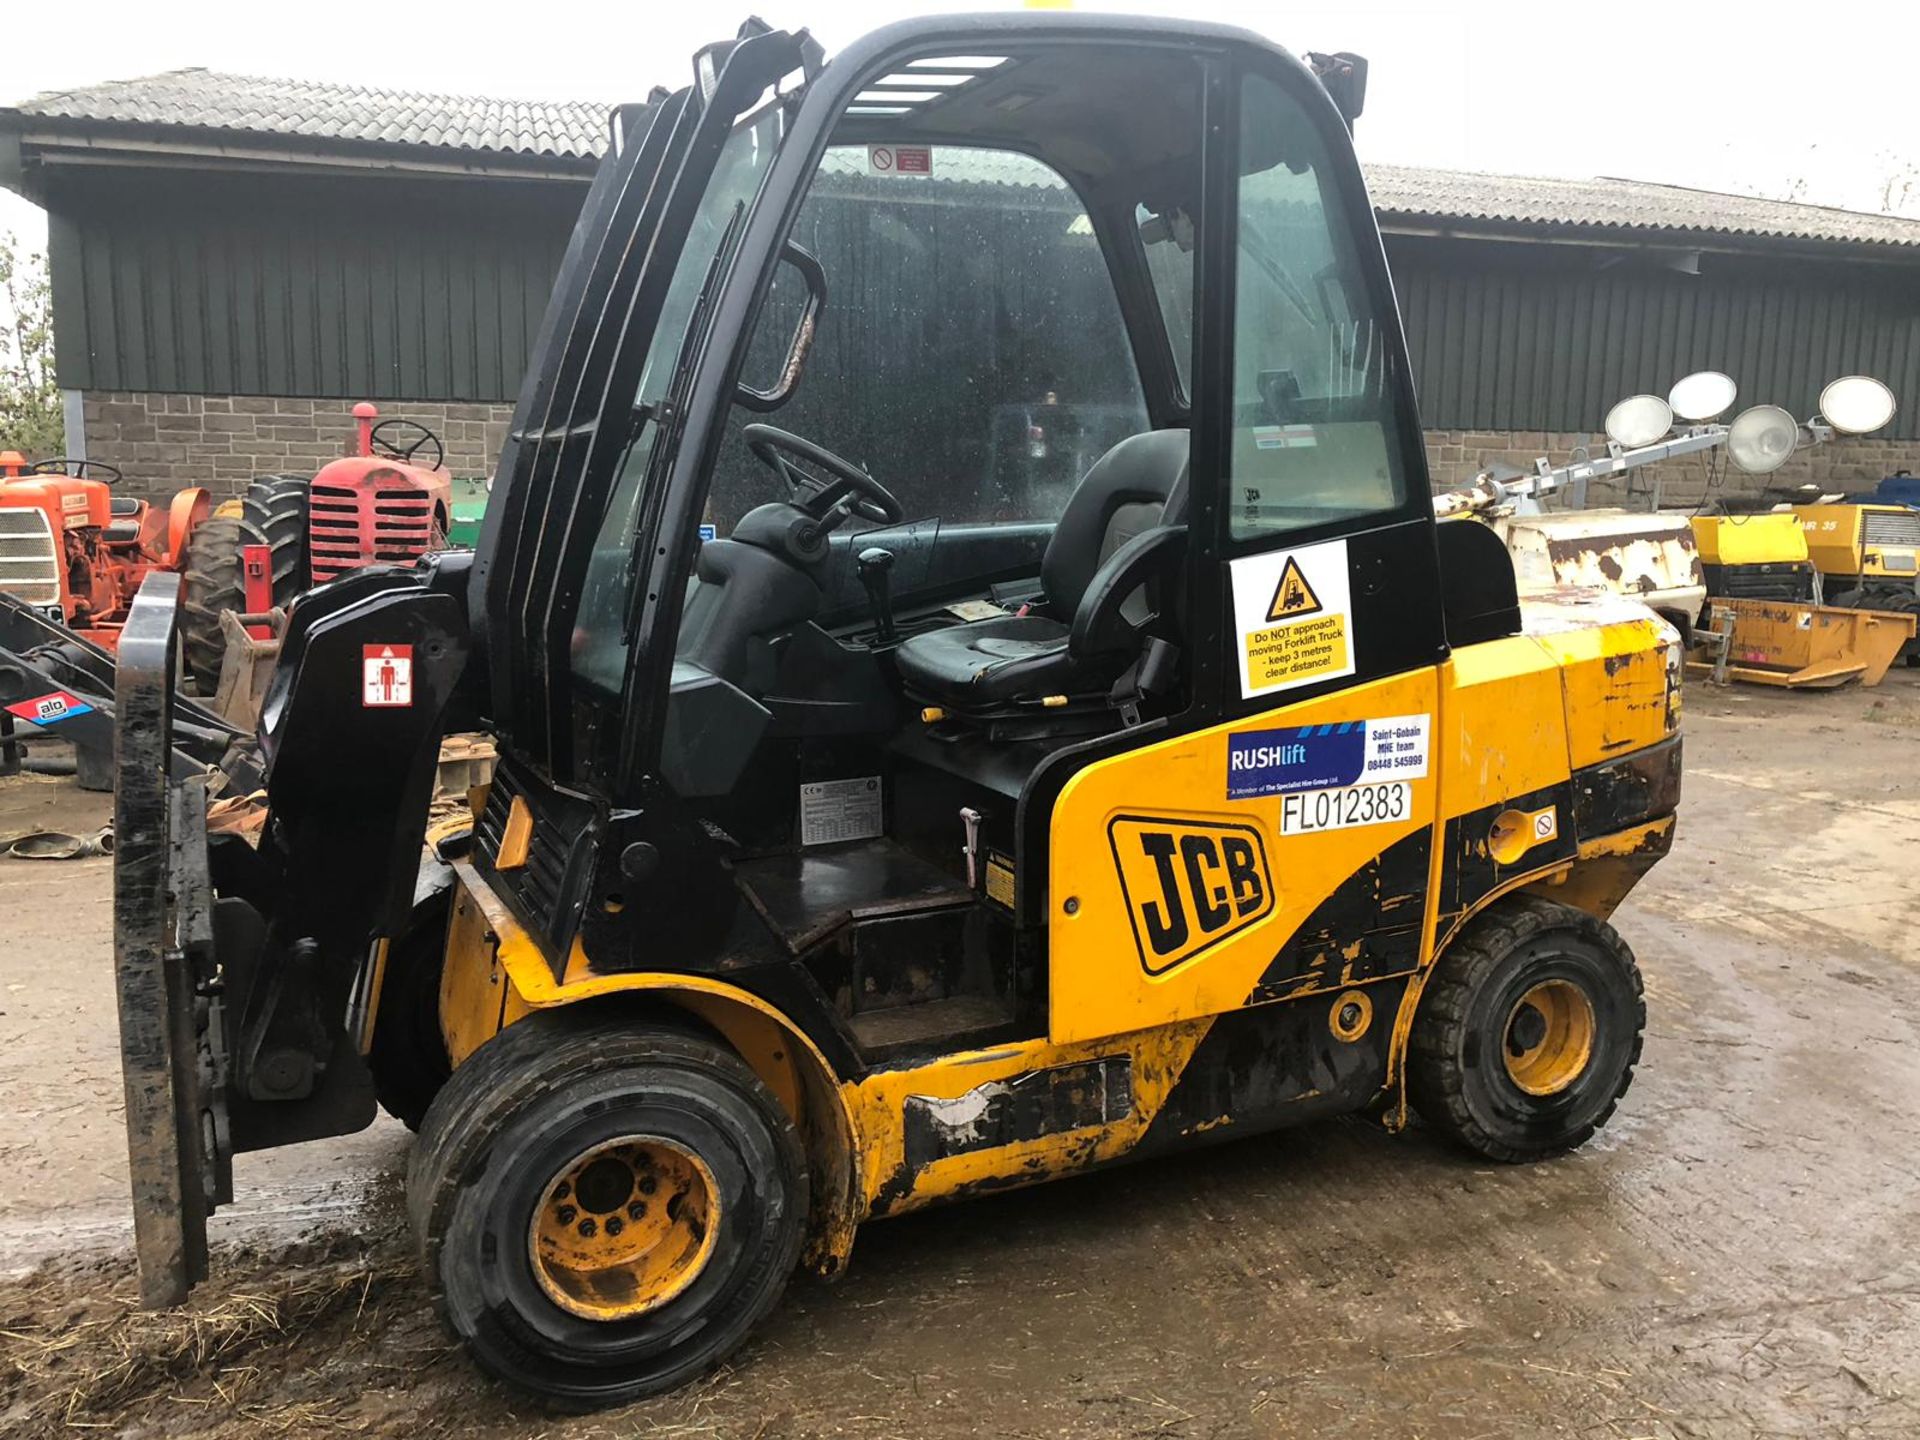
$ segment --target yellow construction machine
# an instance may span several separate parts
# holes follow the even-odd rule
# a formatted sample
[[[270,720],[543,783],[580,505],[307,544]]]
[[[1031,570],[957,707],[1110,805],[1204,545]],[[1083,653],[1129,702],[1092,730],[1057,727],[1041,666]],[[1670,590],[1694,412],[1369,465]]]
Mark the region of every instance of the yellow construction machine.
[[[837,1275],[869,1221],[1348,1111],[1422,1121],[1481,1162],[1535,1161],[1578,1147],[1612,1116],[1639,1062],[1645,1009],[1636,961],[1607,918],[1671,843],[1680,788],[1679,642],[1633,601],[1582,592],[1522,605],[1503,543],[1483,525],[1437,524],[1403,337],[1377,227],[1350,141],[1366,68],[1354,55],[1293,57],[1253,34],[1199,22],[1034,12],[900,22],[826,60],[813,39],[756,24],[695,56],[691,84],[643,111],[625,109],[573,235],[501,458],[478,551],[343,577],[296,604],[260,723],[269,810],[258,844],[205,833],[203,788],[165,774],[177,586],[158,576],[144,587],[120,648],[117,959],[138,1243],[146,1299],[174,1303],[207,1268],[206,1214],[232,1194],[231,1155],[357,1129],[384,1104],[419,1130],[406,1182],[422,1267],[449,1330],[486,1371],[560,1406],[611,1404],[680,1384],[736,1349],[800,1267]],[[1011,491],[993,480],[996,421],[1036,396],[1122,426],[1078,474]],[[426,833],[438,738],[489,732],[500,762],[473,815]],[[1021,239],[1019,257],[975,264],[969,247],[987,232]]]

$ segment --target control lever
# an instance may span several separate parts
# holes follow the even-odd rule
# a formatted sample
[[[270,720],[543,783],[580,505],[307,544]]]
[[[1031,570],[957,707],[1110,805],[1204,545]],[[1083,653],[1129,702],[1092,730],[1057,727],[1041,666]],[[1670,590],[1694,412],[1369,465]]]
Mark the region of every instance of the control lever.
[[[856,562],[859,579],[866,592],[875,623],[875,638],[879,644],[891,644],[896,634],[890,591],[890,573],[896,560],[893,553],[881,547],[871,547],[859,552]]]

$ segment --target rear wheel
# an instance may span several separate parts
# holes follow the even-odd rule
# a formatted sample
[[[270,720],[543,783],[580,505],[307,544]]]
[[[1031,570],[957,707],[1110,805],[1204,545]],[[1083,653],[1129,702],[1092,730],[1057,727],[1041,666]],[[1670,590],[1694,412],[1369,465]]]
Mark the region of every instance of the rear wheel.
[[[186,584],[181,617],[181,639],[188,675],[198,693],[211,696],[217,687],[226,644],[219,617],[223,611],[246,612],[244,549],[251,545],[265,545],[270,553],[272,606],[285,609],[310,585],[308,554],[309,481],[299,476],[273,475],[256,478],[240,498],[238,517],[217,514],[194,528],[186,548]]]
[[[192,530],[186,545],[184,590],[179,619],[182,652],[188,677],[197,693],[210,696],[216,691],[227,643],[220,623],[221,613],[245,611],[243,552],[247,545],[267,543],[265,535],[247,520],[214,517],[203,521]]]
[[[581,1019],[555,1011],[527,1018],[491,1039],[454,1072],[427,1112],[408,1174],[408,1204],[425,1271],[449,1329],[485,1371],[552,1404],[575,1409],[622,1403],[680,1385],[729,1355],[776,1302],[800,1255],[808,1192],[803,1150],[793,1123],[761,1081],[732,1051],[702,1034],[652,1026],[626,1016]]]
[[[1629,1086],[1641,1049],[1645,1010],[1640,974],[1629,948],[1611,927],[1579,910],[1531,897],[1500,901],[1476,918],[1439,959],[1414,1020],[1408,1056],[1408,1094],[1424,1121],[1485,1158],[1506,1162],[1528,1161],[1575,1149],[1606,1123]]]
[[[243,517],[265,536],[271,551],[272,594],[275,607],[286,607],[310,585],[308,554],[310,479],[295,475],[268,475],[253,480],[242,498]]]

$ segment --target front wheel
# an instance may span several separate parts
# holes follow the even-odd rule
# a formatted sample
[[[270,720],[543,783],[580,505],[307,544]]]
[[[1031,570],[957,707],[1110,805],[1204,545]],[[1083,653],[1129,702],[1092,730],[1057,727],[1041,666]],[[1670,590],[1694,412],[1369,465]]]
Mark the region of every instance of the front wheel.
[[[1425,1122],[1486,1159],[1511,1163],[1543,1158],[1578,1147],[1606,1123],[1628,1088],[1641,1051],[1645,1014],[1641,977],[1628,946],[1610,926],[1581,911],[1530,896],[1499,901],[1473,920],[1440,958],[1421,998],[1410,1038],[1407,1079],[1410,1100]]]
[[[808,1188],[803,1149],[792,1121],[766,1087],[732,1051],[701,1033],[671,1029],[618,1013],[582,1020],[560,1011],[529,1017],[495,1036],[458,1067],[427,1111],[407,1177],[409,1211],[427,1276],[449,1329],[484,1370],[553,1405],[574,1410],[623,1403],[680,1386],[730,1354],[774,1305],[798,1260],[805,1229]]]

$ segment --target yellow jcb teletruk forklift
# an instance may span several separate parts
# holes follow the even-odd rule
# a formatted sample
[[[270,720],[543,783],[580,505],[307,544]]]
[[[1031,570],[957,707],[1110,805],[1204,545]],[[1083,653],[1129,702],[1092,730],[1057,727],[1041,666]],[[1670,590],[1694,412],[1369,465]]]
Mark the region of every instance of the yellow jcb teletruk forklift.
[[[259,844],[204,833],[202,788],[166,776],[175,590],[148,584],[120,647],[117,956],[139,1250],[148,1301],[175,1302],[206,1269],[205,1216],[232,1193],[232,1155],[364,1127],[380,1099],[419,1132],[406,1183],[423,1266],[451,1331],[486,1371],[561,1406],[614,1403],[683,1383],[742,1343],[798,1265],[835,1275],[866,1220],[1346,1111],[1409,1115],[1492,1161],[1526,1161],[1578,1147],[1612,1114],[1639,1058],[1645,1007],[1634,959],[1606,918],[1670,844],[1679,789],[1678,637],[1636,602],[1579,595],[1522,609],[1501,541],[1480,524],[1436,523],[1406,353],[1382,246],[1349,136],[1365,70],[1357,56],[1294,58],[1250,33],[1192,22],[1036,13],[901,22],[824,61],[811,38],[754,24],[696,56],[688,88],[622,113],[566,254],[499,466],[478,552],[343,577],[296,605],[261,722],[270,810]],[[472,820],[425,833],[439,737],[475,728],[497,737],[500,766]],[[1064,479],[1056,441],[1120,432]],[[1040,415],[996,455],[1006,413]]]

